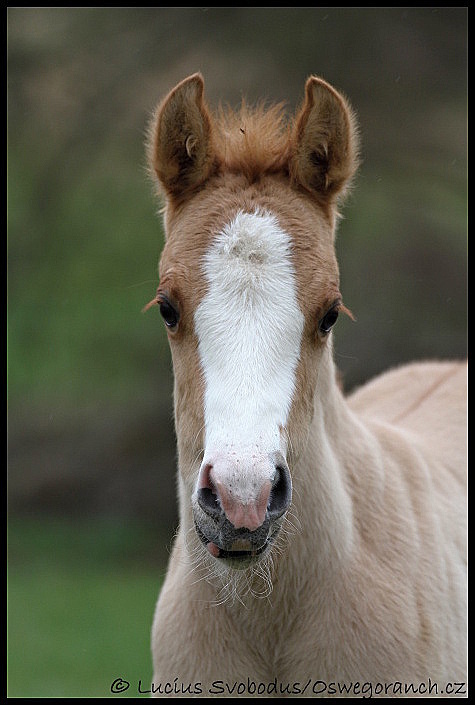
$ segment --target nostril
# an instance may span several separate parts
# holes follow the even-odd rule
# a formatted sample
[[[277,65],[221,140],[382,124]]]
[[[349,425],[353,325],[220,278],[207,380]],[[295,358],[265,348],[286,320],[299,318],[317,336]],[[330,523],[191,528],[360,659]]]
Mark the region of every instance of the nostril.
[[[267,511],[270,518],[275,519],[279,518],[290,507],[292,494],[292,489],[290,473],[286,463],[281,461],[276,467],[276,470],[269,499]]]
[[[197,500],[198,504],[205,513],[212,517],[217,518],[222,515],[222,509],[217,496],[218,495],[209,488],[204,487],[197,490]]]
[[[200,475],[199,482],[199,487],[197,493],[197,502],[203,511],[212,517],[217,518],[222,514],[222,510],[216,489],[210,475],[213,466],[208,464],[203,469]]]

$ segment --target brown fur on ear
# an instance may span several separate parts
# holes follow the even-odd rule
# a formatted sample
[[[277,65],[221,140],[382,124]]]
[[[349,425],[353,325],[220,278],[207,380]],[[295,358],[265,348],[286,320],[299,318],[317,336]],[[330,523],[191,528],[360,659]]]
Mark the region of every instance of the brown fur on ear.
[[[211,118],[203,97],[204,89],[204,82],[201,74],[196,73],[180,82],[165,98],[157,109],[150,128],[148,155],[150,167],[167,194],[179,198],[200,186],[210,175],[215,165],[215,155],[213,143]]]
[[[334,89],[322,79],[312,76],[306,82],[304,103],[296,118],[292,138],[292,154],[290,162],[290,173],[294,182],[299,184],[322,200],[329,201],[346,190],[358,166],[358,141],[355,117],[351,108],[345,99]]]

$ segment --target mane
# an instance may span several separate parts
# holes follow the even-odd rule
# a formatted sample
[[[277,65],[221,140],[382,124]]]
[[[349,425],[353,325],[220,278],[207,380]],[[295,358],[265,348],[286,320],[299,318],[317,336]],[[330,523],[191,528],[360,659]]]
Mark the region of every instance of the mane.
[[[280,103],[267,106],[262,101],[255,106],[250,106],[243,100],[239,111],[234,111],[230,106],[220,106],[216,115],[216,125],[215,140],[221,163],[225,170],[235,173],[243,173],[250,181],[254,181],[266,173],[275,173],[287,169],[290,144],[290,130],[285,112],[285,103]]]

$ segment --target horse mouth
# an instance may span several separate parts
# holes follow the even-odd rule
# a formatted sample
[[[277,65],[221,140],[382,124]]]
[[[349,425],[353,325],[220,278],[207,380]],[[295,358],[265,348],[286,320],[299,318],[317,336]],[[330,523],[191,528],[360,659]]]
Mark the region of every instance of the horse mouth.
[[[221,560],[231,566],[237,568],[244,568],[259,559],[263,553],[267,550],[272,542],[272,537],[267,536],[261,545],[257,546],[253,545],[250,540],[246,538],[238,537],[226,548],[222,547],[205,535],[195,520],[195,529],[198,536],[203,544],[211,555],[215,558]]]

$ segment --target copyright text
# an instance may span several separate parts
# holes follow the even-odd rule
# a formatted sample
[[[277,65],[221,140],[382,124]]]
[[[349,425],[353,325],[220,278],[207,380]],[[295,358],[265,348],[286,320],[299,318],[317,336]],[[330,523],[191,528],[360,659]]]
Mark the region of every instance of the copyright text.
[[[282,682],[276,678],[269,682],[255,681],[250,678],[228,682],[221,680],[216,680],[206,687],[200,682],[184,683],[176,677],[171,681],[156,683],[146,683],[140,679],[132,688],[137,694],[176,695],[230,696],[239,697],[278,695],[287,696],[311,695],[329,697],[350,696],[368,698],[383,696],[398,697],[425,695],[429,697],[445,696],[466,696],[466,682],[448,682],[442,685],[429,678],[419,683],[391,682],[328,682],[312,678],[306,681]],[[113,694],[123,693],[131,689],[131,683],[123,678],[117,678],[111,683],[110,690]]]

